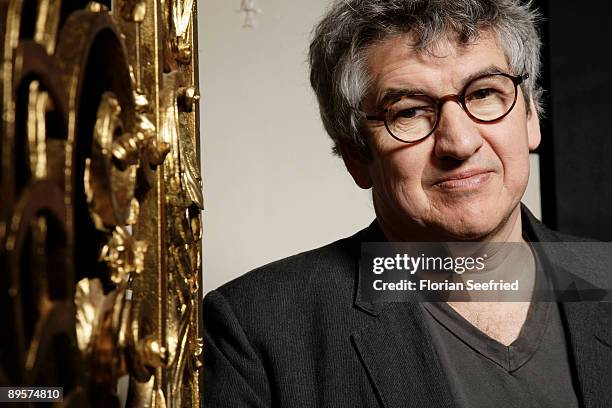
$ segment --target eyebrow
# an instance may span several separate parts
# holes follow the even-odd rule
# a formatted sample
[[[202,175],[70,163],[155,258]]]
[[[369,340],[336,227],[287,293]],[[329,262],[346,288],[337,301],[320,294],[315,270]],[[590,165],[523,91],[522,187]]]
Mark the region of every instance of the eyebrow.
[[[376,104],[378,110],[382,110],[390,102],[404,96],[421,95],[428,95],[426,91],[421,88],[390,88],[385,90]],[[501,68],[495,65],[491,65],[473,73],[462,79],[460,89],[464,89],[469,82],[481,76],[502,73],[507,73],[507,70]]]

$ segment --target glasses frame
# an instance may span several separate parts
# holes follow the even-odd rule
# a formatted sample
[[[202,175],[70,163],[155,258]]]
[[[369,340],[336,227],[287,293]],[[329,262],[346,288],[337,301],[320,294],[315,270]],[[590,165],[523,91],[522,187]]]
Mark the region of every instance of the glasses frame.
[[[505,73],[493,73],[477,77],[469,81],[463,88],[459,94],[448,94],[436,99],[426,94],[417,94],[403,95],[388,102],[383,110],[374,115],[366,115],[366,120],[371,121],[380,121],[384,122],[385,127],[388,133],[396,140],[401,142],[410,144],[420,142],[434,133],[439,123],[443,104],[449,101],[454,101],[460,104],[466,114],[474,121],[478,123],[491,123],[498,122],[510,113],[516,104],[518,96],[518,86],[530,77],[528,73],[516,76]],[[430,132],[424,136],[416,140],[408,141],[402,139],[393,134],[389,127],[387,117],[390,106],[405,98],[412,97],[427,97],[435,102],[436,110],[436,121]],[[514,99],[508,110],[501,116],[491,120],[483,120],[476,117],[468,110],[465,100],[465,93],[469,86],[475,81],[492,76],[503,76],[511,79],[514,85]]]

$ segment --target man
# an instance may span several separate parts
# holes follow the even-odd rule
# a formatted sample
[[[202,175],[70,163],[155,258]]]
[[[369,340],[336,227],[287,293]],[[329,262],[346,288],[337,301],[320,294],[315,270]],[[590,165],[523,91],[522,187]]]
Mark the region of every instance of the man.
[[[540,42],[535,25],[538,14],[517,0],[347,0],[335,2],[316,29],[310,50],[311,82],[318,98],[323,123],[358,187],[372,190],[376,219],[371,226],[351,237],[259,268],[208,294],[205,300],[205,403],[206,407],[612,407],[612,309],[606,303],[588,302],[408,302],[368,302],[361,297],[359,266],[361,242],[465,241],[491,243],[559,242],[570,240],[545,228],[520,204],[529,176],[529,152],[540,144],[538,87]],[[539,272],[561,271],[575,278],[572,288],[607,277],[606,265],[581,265],[579,255],[569,246],[537,257],[529,255],[527,270],[538,288],[557,282],[537,278]]]

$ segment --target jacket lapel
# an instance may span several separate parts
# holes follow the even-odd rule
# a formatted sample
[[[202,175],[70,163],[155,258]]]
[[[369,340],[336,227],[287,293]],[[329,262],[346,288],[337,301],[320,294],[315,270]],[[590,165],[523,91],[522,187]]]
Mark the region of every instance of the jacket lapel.
[[[581,294],[589,293],[590,299],[594,298],[593,294],[601,293],[602,298],[606,293],[580,277],[586,272],[580,269],[580,262],[555,262],[555,260],[567,259],[570,250],[559,253],[560,249],[556,246],[551,246],[550,253],[545,254],[554,266],[561,299],[568,299],[559,303],[562,314],[568,334],[568,344],[575,365],[577,380],[579,387],[578,391],[582,397],[585,408],[597,408],[612,407],[612,377],[610,373],[612,366],[612,302],[580,301]],[[560,238],[541,224],[523,206],[523,228],[530,228],[539,242],[560,242]],[[587,267],[585,262],[582,267]]]
[[[561,306],[569,333],[569,338],[573,354],[577,377],[585,408],[600,408],[612,406],[612,377],[610,373],[612,366],[612,318],[612,303],[604,302],[563,302]]]
[[[454,407],[449,385],[432,344],[421,306],[417,303],[409,302],[388,303],[371,324],[352,334],[351,338],[357,352],[382,403],[385,408],[428,408],[432,407],[449,408]]]
[[[416,300],[404,302],[382,303],[372,303],[364,301],[360,296],[361,274],[357,273],[354,304],[356,308],[374,317],[368,325],[352,333],[351,338],[355,350],[369,377],[384,408],[454,408],[450,387],[433,346],[423,309]],[[384,242],[385,238],[375,220],[360,238],[360,242]]]

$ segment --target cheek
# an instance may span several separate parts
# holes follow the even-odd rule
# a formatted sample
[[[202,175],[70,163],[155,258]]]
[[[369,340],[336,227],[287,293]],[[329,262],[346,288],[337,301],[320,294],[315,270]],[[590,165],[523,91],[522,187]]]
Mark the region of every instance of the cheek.
[[[495,139],[492,144],[492,149],[501,162],[503,170],[505,187],[514,190],[521,190],[525,188],[529,174],[529,151],[528,142],[525,129],[515,129],[504,134],[505,137]]]
[[[393,149],[386,150],[385,154],[381,155],[376,158],[375,174],[374,179],[374,188],[377,194],[384,197],[388,202],[393,202],[403,207],[411,207],[418,206],[420,202],[426,199],[422,184],[422,179],[423,173],[428,163],[428,153],[423,151],[425,146],[415,145],[400,145],[396,143]]]

